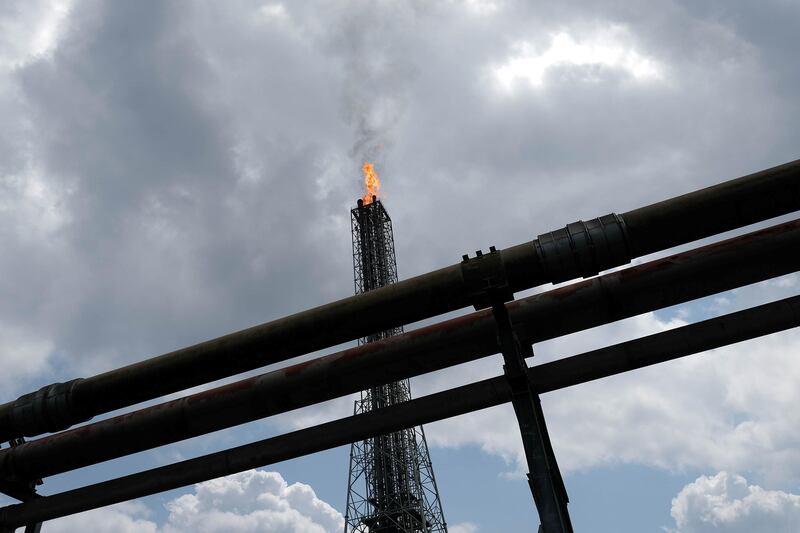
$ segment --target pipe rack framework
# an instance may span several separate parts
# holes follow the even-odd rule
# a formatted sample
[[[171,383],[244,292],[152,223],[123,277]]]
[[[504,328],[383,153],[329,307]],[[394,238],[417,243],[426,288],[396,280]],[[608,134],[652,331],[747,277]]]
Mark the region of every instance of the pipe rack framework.
[[[87,486],[0,509],[0,525],[11,528],[34,522],[52,519],[165,491],[302,456],[394,431],[486,408],[510,401],[511,391],[506,377],[500,376],[420,398],[404,403],[270,438],[249,444]],[[800,326],[800,295],[760,306],[533,367],[528,374],[538,392],[544,393],[660,363],[696,353]]]
[[[603,270],[628,263],[633,258],[800,209],[800,160],[628,212],[569,224],[565,228],[540,235],[538,239],[497,252],[498,261],[484,263],[469,261],[205,342],[91,377],[50,385],[0,406],[0,441],[61,430],[96,415],[303,354],[474,304],[487,280],[498,277],[507,280],[507,289],[511,293],[550,282],[591,276]],[[473,269],[476,264],[492,268]]]
[[[498,352],[495,324],[489,309],[448,321],[203,392],[26,443],[12,449],[0,450],[0,476],[16,479],[34,479],[55,474],[319,402],[392,380],[403,379]],[[519,340],[530,344],[781,275],[800,270],[800,221],[794,221],[553,290],[506,304]]]

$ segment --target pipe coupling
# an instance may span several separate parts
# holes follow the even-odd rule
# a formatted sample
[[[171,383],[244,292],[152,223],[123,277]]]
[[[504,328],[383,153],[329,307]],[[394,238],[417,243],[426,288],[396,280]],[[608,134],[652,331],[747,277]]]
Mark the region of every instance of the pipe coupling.
[[[464,282],[471,302],[476,310],[484,309],[499,301],[506,302],[514,299],[514,295],[509,286],[501,252],[491,245],[489,253],[484,254],[481,250],[476,251],[475,257],[471,258],[466,254],[462,256],[461,269]]]
[[[614,213],[586,221],[579,221],[569,224],[564,228],[540,235],[534,243],[542,266],[553,284],[580,277],[591,277],[604,270],[629,263],[631,259],[625,223],[621,216]]]
[[[46,432],[53,432],[65,429],[76,423],[84,421],[88,419],[79,407],[75,405],[74,390],[77,384],[81,382],[84,378],[79,378],[63,383],[56,383],[43,387],[37,391],[21,396],[15,401],[11,410],[11,422],[17,435],[34,436]]]

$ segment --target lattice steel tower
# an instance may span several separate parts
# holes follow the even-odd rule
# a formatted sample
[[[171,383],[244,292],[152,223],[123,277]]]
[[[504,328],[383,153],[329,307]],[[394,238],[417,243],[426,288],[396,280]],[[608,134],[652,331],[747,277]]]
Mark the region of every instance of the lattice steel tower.
[[[345,533],[447,533],[446,526],[423,428],[421,426],[351,444]],[[391,219],[381,203],[374,195],[368,204],[358,199],[358,205],[351,213],[355,293],[361,293],[398,281]],[[354,408],[356,414],[410,400],[410,380],[403,380],[363,391]],[[359,339],[359,345],[402,333],[402,328],[395,328]]]

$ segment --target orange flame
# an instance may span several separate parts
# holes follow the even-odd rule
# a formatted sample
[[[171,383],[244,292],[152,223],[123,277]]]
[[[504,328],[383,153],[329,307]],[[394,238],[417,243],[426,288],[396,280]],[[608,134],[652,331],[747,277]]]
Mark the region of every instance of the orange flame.
[[[365,205],[371,203],[373,195],[374,196],[378,197],[381,184],[377,174],[374,169],[374,164],[366,162],[362,165],[362,171],[364,175],[364,183],[366,190],[366,192],[362,199]]]

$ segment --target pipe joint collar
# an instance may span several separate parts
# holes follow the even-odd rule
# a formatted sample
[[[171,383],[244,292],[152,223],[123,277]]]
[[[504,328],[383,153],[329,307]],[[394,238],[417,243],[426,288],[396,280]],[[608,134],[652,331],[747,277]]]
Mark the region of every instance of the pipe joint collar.
[[[11,411],[11,420],[17,434],[27,436],[34,436],[46,432],[52,432],[65,429],[76,423],[89,419],[82,414],[75,404],[73,392],[77,384],[81,382],[84,378],[79,378],[63,383],[56,383],[43,387],[37,391],[21,396],[15,401]]]
[[[631,259],[625,223],[622,217],[614,213],[586,221],[579,221],[569,224],[563,228],[540,235],[534,243],[540,260],[551,282],[556,283],[579,277],[591,277],[604,270],[629,263]]]

